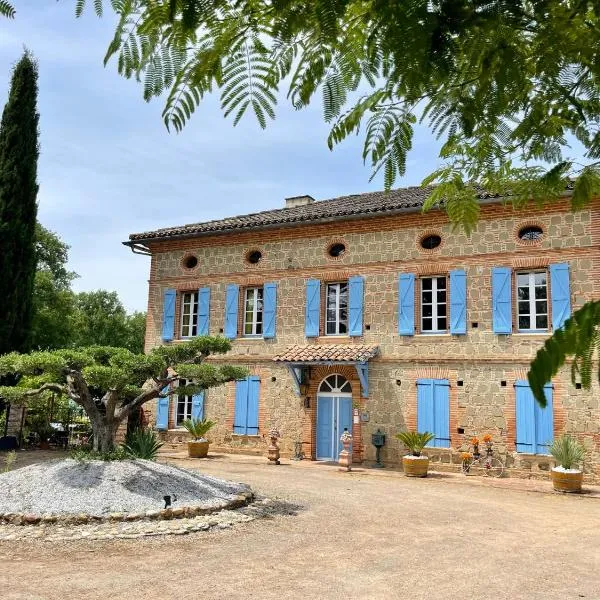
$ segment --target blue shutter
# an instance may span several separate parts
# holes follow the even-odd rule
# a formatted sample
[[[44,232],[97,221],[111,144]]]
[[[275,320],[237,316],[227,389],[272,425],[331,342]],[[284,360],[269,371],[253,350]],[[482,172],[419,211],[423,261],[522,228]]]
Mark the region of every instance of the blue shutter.
[[[226,298],[225,319],[224,334],[228,339],[232,339],[236,338],[238,325],[237,321],[239,292],[239,286],[235,284],[229,284],[226,289]]]
[[[173,340],[174,336],[175,318],[176,290],[172,289],[167,289],[164,291],[163,310],[163,319],[162,338],[165,342]]]
[[[535,453],[535,433],[534,398],[527,381],[520,380],[515,383],[515,392],[516,396],[515,400],[516,408],[516,444],[517,452],[523,452],[533,454]]]
[[[401,273],[399,279],[398,315],[398,333],[401,335],[414,335],[415,329],[415,309],[414,305],[415,289],[415,275],[411,273]]]
[[[248,396],[248,391],[249,387],[248,383],[248,379],[245,379],[236,381],[236,391],[234,413],[234,433],[239,434],[247,434]]]
[[[450,334],[466,334],[467,304],[466,270],[455,270],[450,272]]]
[[[318,337],[319,333],[320,317],[320,281],[312,279],[306,281],[306,296],[305,319],[305,337]]]
[[[354,276],[349,279],[349,335],[354,337],[363,335],[363,307],[364,285],[364,278],[361,276]]]
[[[167,430],[168,428],[169,411],[170,401],[170,396],[163,398],[158,398],[157,406],[156,425],[156,429],[161,430]],[[169,389],[168,386],[162,390],[163,393]]]
[[[417,432],[428,432],[434,433],[434,387],[432,379],[419,379],[417,382]],[[435,440],[427,445],[429,446],[435,446]]]
[[[197,394],[192,396],[192,407],[191,416],[192,420],[204,420],[204,391],[202,391]]]
[[[259,409],[259,392],[260,380],[258,376],[250,376],[248,379],[248,391],[247,414],[247,435],[257,435],[259,427],[258,417]]]
[[[210,287],[205,287],[198,290],[198,318],[197,335],[208,335],[209,333],[210,300]]]
[[[433,380],[433,413],[434,427],[432,431],[436,436],[432,443],[432,446],[446,448],[450,447],[449,403],[449,382],[446,380]]]
[[[496,267],[492,269],[492,300],[493,322],[493,332],[499,334],[512,334],[512,269],[503,267]]]
[[[263,338],[274,338],[276,333],[277,292],[277,283],[265,283],[263,289]]]
[[[552,326],[555,331],[563,326],[564,322],[570,317],[571,311],[569,272],[569,267],[568,263],[560,263],[549,265],[552,312]]]
[[[545,408],[541,408],[537,402],[533,399],[534,403],[536,454],[549,454],[548,445],[552,443],[554,430],[553,415],[552,384],[545,384],[544,390],[547,403]],[[531,395],[534,396],[530,390]]]

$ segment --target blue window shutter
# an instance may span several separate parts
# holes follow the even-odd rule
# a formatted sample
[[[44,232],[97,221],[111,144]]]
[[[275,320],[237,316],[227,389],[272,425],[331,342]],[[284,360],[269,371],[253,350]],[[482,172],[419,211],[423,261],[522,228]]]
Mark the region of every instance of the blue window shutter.
[[[276,334],[276,323],[277,301],[277,283],[265,283],[263,289],[263,338],[274,338]]]
[[[235,284],[228,284],[226,290],[226,301],[225,318],[224,335],[229,339],[233,339],[237,337],[238,319],[238,310],[239,290],[239,286]]]
[[[194,420],[204,420],[204,391],[202,391],[197,394],[192,396],[192,405],[191,418]]]
[[[466,270],[454,270],[450,272],[450,334],[466,334],[467,304],[467,295],[466,274]]]
[[[449,403],[449,382],[446,380],[433,380],[433,412],[434,428],[432,431],[436,436],[433,442],[433,446],[446,448],[450,447]]]
[[[169,396],[165,398],[158,398],[157,408],[156,423],[156,429],[161,430],[168,430],[169,407],[170,403],[170,398]]]
[[[550,277],[550,281],[552,313],[552,326],[555,331],[563,326],[564,322],[570,317],[571,313],[570,287],[569,268],[569,263],[559,263],[549,265]]]
[[[536,450],[535,447],[535,428],[534,405],[534,397],[527,382],[523,380],[519,380],[515,383],[516,423],[516,444],[517,452],[522,452],[534,454]]]
[[[496,267],[492,269],[492,300],[493,322],[493,332],[499,334],[508,334],[512,333],[512,269],[504,267]]]
[[[432,379],[419,379],[417,382],[417,432],[428,432],[434,433],[434,388]],[[427,445],[429,446],[435,445],[435,440]]]
[[[248,399],[249,384],[248,379],[244,379],[236,381],[236,391],[234,413],[234,433],[239,434],[247,434]]]
[[[210,287],[203,287],[198,290],[198,320],[197,335],[208,335],[209,333],[210,300]]]
[[[415,329],[415,309],[414,305],[415,293],[415,275],[411,273],[402,273],[399,277],[398,317],[398,333],[401,335],[414,335]]]
[[[305,319],[305,337],[318,337],[319,333],[320,317],[320,281],[312,279],[306,281],[306,296]]]
[[[354,337],[363,335],[363,308],[364,286],[364,278],[361,276],[354,276],[349,279],[349,335]]]
[[[247,435],[257,435],[259,428],[258,416],[259,410],[259,393],[260,379],[256,376],[250,376],[248,380],[247,429]]]
[[[547,403],[545,408],[541,408],[535,399],[533,398],[534,405],[536,445],[536,454],[549,454],[548,445],[552,443],[554,430],[553,415],[552,384],[545,384],[544,389]],[[534,395],[530,392],[532,396]]]
[[[163,318],[162,339],[166,342],[174,339],[175,318],[176,291],[172,289],[167,289],[164,291],[163,312]]]

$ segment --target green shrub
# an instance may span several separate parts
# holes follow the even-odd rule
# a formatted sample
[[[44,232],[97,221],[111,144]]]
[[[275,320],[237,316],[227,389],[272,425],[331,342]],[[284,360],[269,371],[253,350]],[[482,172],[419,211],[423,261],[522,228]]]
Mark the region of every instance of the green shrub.
[[[408,449],[411,455],[416,456],[420,456],[423,449],[426,445],[428,443],[435,438],[435,434],[428,432],[405,431],[397,434],[395,437],[401,441]]]
[[[204,437],[204,436],[216,423],[212,421],[206,419],[200,420],[190,419],[186,419],[182,424],[185,429],[190,433],[194,440],[198,440]]]
[[[127,435],[123,449],[128,457],[132,458],[150,460],[155,460],[159,449],[164,445],[158,439],[154,431],[147,428],[141,429],[135,430]]]
[[[17,455],[16,451],[12,450],[7,453],[4,459],[5,467],[4,465],[3,472],[9,472],[16,461],[17,459]]]
[[[554,440],[549,447],[549,450],[551,454],[564,469],[569,469],[583,461],[585,454],[585,447],[574,438],[568,435],[562,435],[562,436]]]

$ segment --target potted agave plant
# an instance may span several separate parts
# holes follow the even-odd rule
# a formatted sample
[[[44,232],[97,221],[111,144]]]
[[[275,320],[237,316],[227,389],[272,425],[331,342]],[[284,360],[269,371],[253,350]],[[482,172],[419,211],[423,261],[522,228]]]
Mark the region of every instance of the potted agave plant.
[[[187,419],[182,424],[185,429],[189,432],[193,439],[188,442],[188,454],[190,458],[203,458],[207,456],[209,447],[209,442],[204,436],[215,424],[215,422],[205,419],[201,420],[193,419]]]
[[[581,492],[583,476],[583,471],[576,467],[583,461],[585,454],[585,449],[576,439],[568,435],[563,435],[552,442],[548,449],[558,464],[551,470],[551,477],[554,490],[562,492],[573,493]]]
[[[405,431],[396,434],[396,438],[400,440],[409,450],[409,454],[404,456],[402,460],[405,475],[411,477],[426,477],[428,471],[429,457],[421,455],[423,447],[435,438],[435,434],[428,432]]]

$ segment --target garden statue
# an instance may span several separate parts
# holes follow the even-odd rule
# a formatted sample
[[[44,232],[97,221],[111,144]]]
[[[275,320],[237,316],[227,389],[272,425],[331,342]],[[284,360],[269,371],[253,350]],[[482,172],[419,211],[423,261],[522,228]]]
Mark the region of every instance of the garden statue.
[[[268,456],[269,464],[276,465],[280,465],[280,450],[278,446],[278,441],[281,436],[279,431],[274,427],[270,429],[268,436],[269,436],[270,442],[268,448]]]
[[[338,461],[340,465],[340,470],[345,471],[351,471],[352,460],[352,456],[350,448],[352,441],[352,435],[346,427],[343,433],[340,438],[343,448],[340,452]]]

